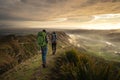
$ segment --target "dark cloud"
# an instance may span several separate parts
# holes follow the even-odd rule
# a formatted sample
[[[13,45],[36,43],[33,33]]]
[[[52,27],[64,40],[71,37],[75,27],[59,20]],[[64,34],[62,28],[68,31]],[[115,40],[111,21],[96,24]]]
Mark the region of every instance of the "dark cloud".
[[[7,29],[14,26],[11,25],[1,24],[0,25],[0,29],[6,29],[7,27]]]
[[[72,14],[74,11],[78,11],[76,10],[81,9],[81,5],[83,7],[94,2],[93,0],[0,0],[0,20],[29,20],[27,21],[32,20],[47,20],[52,18],[56,18],[57,17],[62,16],[66,17],[66,15],[74,15]],[[96,3],[97,0],[95,0]],[[78,14],[73,14],[76,15]],[[98,0],[100,1],[102,0]]]
[[[26,19],[31,20],[40,20],[48,18],[57,13],[57,11],[60,11],[56,9],[56,8],[60,9],[56,6],[60,3],[59,2],[58,0],[0,0],[0,20],[11,20],[9,19],[14,20],[18,20],[16,19],[21,20],[28,20]],[[60,0],[61,4],[63,1],[64,0]],[[57,3],[57,4],[54,3],[58,2]]]
[[[68,1],[69,0],[46,0],[46,2],[51,3],[60,3]]]
[[[20,2],[27,3],[27,0],[20,0],[22,1]]]

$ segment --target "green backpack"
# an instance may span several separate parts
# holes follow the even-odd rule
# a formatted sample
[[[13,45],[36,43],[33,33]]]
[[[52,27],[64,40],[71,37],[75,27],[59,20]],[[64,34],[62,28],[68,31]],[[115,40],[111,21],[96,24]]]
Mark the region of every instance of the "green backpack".
[[[47,45],[46,38],[46,33],[42,32],[38,32],[38,34],[37,41],[39,46],[46,46]]]

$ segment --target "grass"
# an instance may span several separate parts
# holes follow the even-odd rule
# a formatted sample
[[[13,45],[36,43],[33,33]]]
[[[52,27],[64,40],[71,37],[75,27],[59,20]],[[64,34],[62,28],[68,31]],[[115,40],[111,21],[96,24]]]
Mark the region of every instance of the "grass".
[[[49,52],[47,56],[47,60],[48,68],[44,69],[43,69],[41,65],[42,64],[41,61],[42,63],[41,58],[41,54],[36,55],[33,57],[18,65],[14,68],[4,74],[3,74],[1,79],[4,80],[35,80],[33,79],[38,80],[47,80],[48,75],[50,72],[51,67],[55,66],[54,65],[54,58],[59,55],[59,52],[61,52],[61,49],[57,50],[57,54],[53,56],[50,50],[51,50],[49,45]],[[64,51],[63,49],[62,51]]]
[[[65,52],[65,54],[60,56],[60,57],[57,58],[55,62],[55,66],[51,69],[52,73],[50,75],[54,74],[54,76],[50,76],[50,80],[120,80],[120,69],[118,70],[115,68],[114,63],[107,61],[97,58],[86,55],[87,54],[77,52],[73,50],[72,50]]]
[[[1,45],[0,48],[0,74],[2,74],[10,69],[14,67],[20,63],[26,60],[35,55],[36,55],[37,51],[37,45],[35,41],[36,40],[33,40],[32,35],[28,36],[30,35],[26,36],[21,36],[23,37],[13,35],[9,35],[7,36],[3,36],[0,40]],[[37,38],[33,38],[35,39]]]
[[[31,54],[37,54],[35,55],[35,56],[18,65],[4,74],[2,76],[0,79],[5,80],[52,80],[50,79],[55,80],[119,80],[120,76],[120,71],[119,62],[118,65],[114,65],[114,62],[107,61],[103,59],[96,57],[92,57],[93,55],[98,55],[97,51],[94,51],[97,53],[90,52],[92,53],[85,52],[79,49],[81,51],[69,50],[72,47],[68,47],[68,49],[66,49],[66,46],[70,45],[68,44],[70,43],[66,43],[66,44],[62,42],[64,40],[60,40],[58,43],[58,47],[57,49],[59,50],[57,54],[59,53],[63,55],[58,56],[60,55],[51,56],[51,47],[49,44],[49,52],[47,56],[47,60],[49,64],[48,63],[48,68],[44,69],[41,66],[41,56],[42,55],[38,54],[32,50],[35,46],[36,44],[32,46],[29,45],[31,44],[25,44],[21,45],[23,46],[25,50],[24,50],[26,54],[34,55]],[[108,56],[107,58],[109,58],[109,56],[108,52],[107,54],[106,52],[104,57]],[[66,50],[68,50],[67,52],[64,52],[63,48]],[[100,46],[98,45],[94,45],[94,47]],[[30,53],[27,53],[27,51],[30,51]],[[88,54],[92,54],[92,55],[88,55]],[[53,58],[57,57],[56,59]],[[63,44],[64,46],[64,47],[62,46]],[[100,45],[101,47],[101,44]],[[55,60],[55,63],[54,61]]]
[[[119,55],[114,54],[116,53],[104,52],[96,51],[92,50],[88,50],[88,53],[85,53],[90,55],[93,56],[100,57],[106,60],[113,61],[120,62],[120,58]]]
[[[5,36],[0,39],[1,43],[0,50],[0,79],[5,80],[29,80],[33,78],[38,78],[42,79],[42,77],[36,76],[36,72],[39,71],[37,72],[43,72],[39,74],[43,75],[46,74],[49,72],[49,69],[47,69],[41,70],[41,56],[42,55],[38,54],[38,49],[39,51],[36,40],[36,36],[34,35],[19,36],[11,35],[7,35],[9,36]],[[60,45],[64,45],[65,48],[66,46],[70,45],[68,41],[65,42],[67,43],[62,43],[66,41],[63,41],[64,39],[67,40],[65,36],[68,36],[63,32],[59,32],[58,35],[59,35],[58,38],[59,38],[57,48],[59,50],[63,47]],[[48,52],[49,50],[48,56],[50,61],[52,60],[51,53],[52,55],[51,47],[52,46],[48,45]],[[14,69],[11,69],[12,68]],[[40,68],[40,71],[39,70]]]
[[[32,58],[20,64],[11,70],[7,72],[3,75],[2,76],[2,80],[30,80],[32,76],[32,75],[35,71],[35,69],[39,67],[41,63],[41,56],[39,55],[37,55]]]
[[[103,59],[97,58],[99,57],[94,57],[91,55],[86,54],[75,50],[70,50],[70,48],[69,48],[64,51],[65,50],[61,49],[58,51],[57,55],[54,56],[52,56],[50,52],[47,57],[48,64],[48,68],[44,69],[41,66],[41,55],[36,55],[28,60],[20,64],[14,68],[3,75],[1,76],[4,76],[0,79],[4,80],[119,80],[119,78],[117,79],[117,76],[120,77],[120,71],[119,66],[113,64],[115,63],[111,62],[110,62]],[[118,68],[117,70],[115,66],[119,67]],[[114,77],[112,76],[115,75]]]

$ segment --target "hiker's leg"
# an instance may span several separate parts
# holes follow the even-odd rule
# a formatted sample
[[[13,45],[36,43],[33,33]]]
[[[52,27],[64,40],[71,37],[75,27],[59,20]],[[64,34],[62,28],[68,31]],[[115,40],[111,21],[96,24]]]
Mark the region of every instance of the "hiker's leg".
[[[56,50],[56,43],[53,43],[53,56],[55,54]]]
[[[42,57],[42,63],[44,63],[44,47],[41,47]]]
[[[54,43],[52,43],[52,54],[54,54]]]
[[[47,50],[48,50],[46,45],[44,48],[44,61],[46,64],[46,60]]]
[[[56,53],[56,42],[54,45],[54,53]]]
[[[54,44],[52,42],[52,52],[54,49]]]
[[[45,46],[43,51],[42,58],[43,63],[43,67],[46,67],[46,60],[47,50],[47,46]]]
[[[44,62],[45,64],[44,59],[44,47],[41,47],[41,50],[42,54],[41,52],[42,56],[42,65],[44,69],[45,65]]]

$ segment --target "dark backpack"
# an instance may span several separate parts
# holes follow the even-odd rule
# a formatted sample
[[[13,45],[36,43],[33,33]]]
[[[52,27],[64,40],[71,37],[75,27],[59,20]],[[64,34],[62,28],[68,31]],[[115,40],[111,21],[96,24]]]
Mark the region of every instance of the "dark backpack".
[[[57,40],[57,35],[56,34],[52,34],[52,43],[56,42]]]

